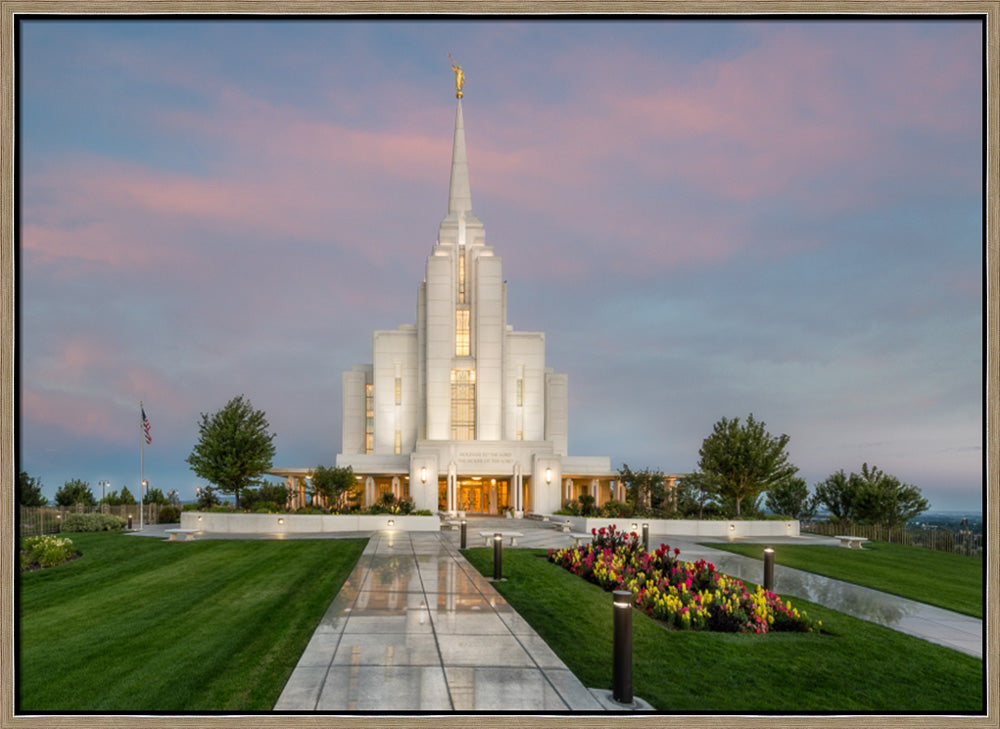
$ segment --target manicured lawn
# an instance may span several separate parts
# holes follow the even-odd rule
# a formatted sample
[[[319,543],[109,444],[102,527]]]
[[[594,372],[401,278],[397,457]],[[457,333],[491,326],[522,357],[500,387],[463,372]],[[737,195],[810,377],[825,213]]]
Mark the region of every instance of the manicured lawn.
[[[661,711],[678,712],[970,712],[983,711],[983,662],[973,657],[794,598],[792,604],[823,622],[824,634],[778,634],[751,635],[667,630],[640,611],[633,610],[633,692]],[[504,582],[494,585],[586,686],[611,689],[612,622],[610,593],[546,561],[546,550],[513,549],[504,551]],[[479,548],[463,553],[484,575],[492,576],[492,550]]]
[[[21,575],[19,584],[18,709],[23,712],[76,711],[270,711],[322,615],[360,556],[367,540],[215,540],[172,542],[113,533],[68,534],[84,557],[43,571]]]
[[[976,617],[983,618],[984,561],[956,554],[883,542],[867,542],[861,550],[825,545],[774,545],[776,563],[879,590]],[[763,544],[705,543],[711,547],[761,559]]]

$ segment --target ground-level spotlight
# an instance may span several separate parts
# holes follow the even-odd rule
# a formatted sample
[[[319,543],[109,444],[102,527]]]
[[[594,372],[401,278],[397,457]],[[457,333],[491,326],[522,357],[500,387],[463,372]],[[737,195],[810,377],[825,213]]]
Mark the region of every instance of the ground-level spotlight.
[[[617,703],[628,704],[633,703],[632,680],[632,592],[625,590],[614,590],[613,596],[613,698]]]

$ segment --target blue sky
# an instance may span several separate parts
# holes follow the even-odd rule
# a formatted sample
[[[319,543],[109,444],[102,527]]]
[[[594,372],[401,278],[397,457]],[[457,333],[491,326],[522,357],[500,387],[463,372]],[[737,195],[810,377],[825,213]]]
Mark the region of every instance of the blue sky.
[[[983,494],[983,98],[981,25],[976,21],[600,20],[96,20],[25,20],[20,33],[19,447],[22,469],[42,479],[48,496],[71,477],[133,488],[138,478],[138,402],[143,400],[154,430],[143,468],[152,485],[189,499],[200,482],[184,463],[196,439],[198,417],[242,393],[269,415],[281,467],[332,465],[340,444],[340,373],[371,358],[373,330],[415,322],[416,289],[446,205],[455,104],[450,52],[466,71],[464,109],[474,208],[505,267],[510,325],[547,332],[547,363],[570,376],[570,453],[611,456],[612,463],[682,472],[695,468],[700,444],[718,418],[756,415],[774,433],[788,433],[790,457],[810,484],[867,462],[921,488],[936,509],[978,509]]]

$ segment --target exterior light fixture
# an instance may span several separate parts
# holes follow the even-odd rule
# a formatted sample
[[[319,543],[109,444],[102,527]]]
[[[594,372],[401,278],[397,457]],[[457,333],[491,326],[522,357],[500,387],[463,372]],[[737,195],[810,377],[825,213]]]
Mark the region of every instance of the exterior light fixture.
[[[422,483],[426,483],[427,479],[427,468],[425,467],[421,467],[420,475],[421,481]]]
[[[632,625],[631,610],[633,597],[631,591],[615,590],[613,594],[613,689],[612,696],[615,701],[622,704],[633,704],[632,681]]]
[[[769,546],[764,548],[764,566],[763,587],[765,591],[773,592],[774,588],[774,560],[775,554],[773,548]]]
[[[546,484],[547,483],[551,483],[552,477],[552,469],[550,468],[546,468],[545,475]]]
[[[278,520],[278,524],[281,525],[285,524],[284,523],[284,519],[283,518],[279,518]]]
[[[632,523],[631,526],[631,531],[635,532],[638,528],[638,524],[636,523]]]
[[[202,517],[200,514],[197,519],[198,522],[202,521]]]
[[[387,522],[387,526],[390,528],[393,528],[394,526],[394,521],[393,519],[389,519]]]

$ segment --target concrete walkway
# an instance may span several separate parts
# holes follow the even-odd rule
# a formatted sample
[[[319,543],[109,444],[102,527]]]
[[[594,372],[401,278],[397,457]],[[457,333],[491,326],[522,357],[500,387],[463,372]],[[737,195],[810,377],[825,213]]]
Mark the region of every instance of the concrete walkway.
[[[273,710],[279,711],[602,711],[602,704],[569,670],[533,630],[447,540],[436,534],[406,533],[374,533],[361,559],[320,623]]]

